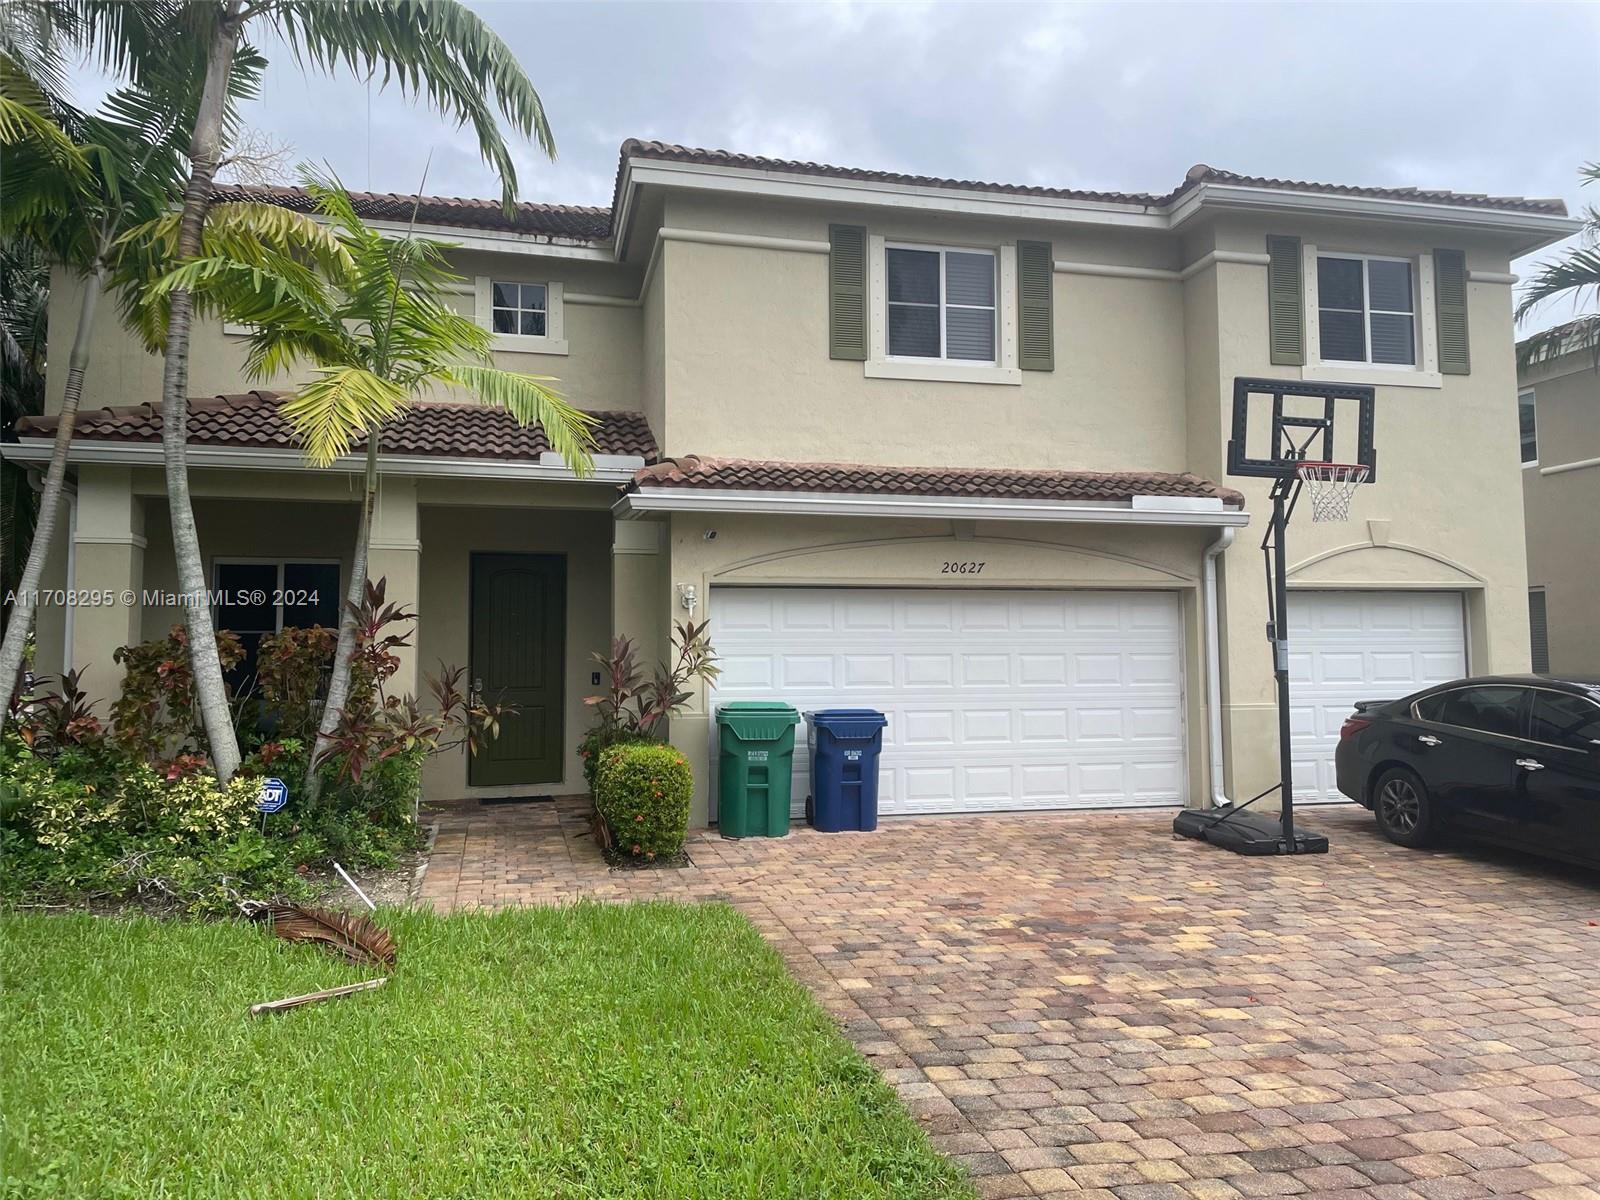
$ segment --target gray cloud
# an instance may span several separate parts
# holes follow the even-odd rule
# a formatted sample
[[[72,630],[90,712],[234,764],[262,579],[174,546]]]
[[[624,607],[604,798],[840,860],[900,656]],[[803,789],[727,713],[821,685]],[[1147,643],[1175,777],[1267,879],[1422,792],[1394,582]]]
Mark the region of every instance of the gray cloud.
[[[1195,161],[1248,173],[1361,184],[1415,185],[1594,201],[1576,186],[1576,166],[1600,156],[1600,6],[1577,4],[1097,4],[631,3],[532,4],[505,1],[475,5],[523,61],[546,101],[561,155],[552,165],[527,146],[518,154],[525,199],[608,204],[620,140],[630,136],[946,176],[1130,190],[1167,191]],[[302,157],[330,161],[350,186],[409,192],[417,187],[430,154],[429,191],[490,196],[498,189],[469,142],[425,108],[372,88],[357,80],[301,77],[284,49],[265,36],[262,46],[274,61],[263,98],[247,119],[291,142]]]

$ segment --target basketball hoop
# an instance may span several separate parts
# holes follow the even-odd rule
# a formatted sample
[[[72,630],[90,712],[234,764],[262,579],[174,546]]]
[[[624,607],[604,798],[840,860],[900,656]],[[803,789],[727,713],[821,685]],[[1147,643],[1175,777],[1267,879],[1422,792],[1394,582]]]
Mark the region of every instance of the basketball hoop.
[[[1342,522],[1348,520],[1352,497],[1357,486],[1366,482],[1370,475],[1370,468],[1364,464],[1354,464],[1304,461],[1296,464],[1296,474],[1305,486],[1312,504],[1312,518],[1314,522]]]

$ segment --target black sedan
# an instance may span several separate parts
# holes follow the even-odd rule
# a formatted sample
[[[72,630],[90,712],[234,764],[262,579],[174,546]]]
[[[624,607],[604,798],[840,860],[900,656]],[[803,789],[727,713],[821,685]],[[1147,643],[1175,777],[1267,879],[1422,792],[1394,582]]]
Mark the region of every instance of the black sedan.
[[[1335,757],[1339,791],[1374,811],[1381,830],[1392,842],[1419,847],[1448,832],[1576,862],[1600,865],[1600,680],[1556,679],[1528,675],[1459,680],[1391,701],[1363,701],[1342,728]]]

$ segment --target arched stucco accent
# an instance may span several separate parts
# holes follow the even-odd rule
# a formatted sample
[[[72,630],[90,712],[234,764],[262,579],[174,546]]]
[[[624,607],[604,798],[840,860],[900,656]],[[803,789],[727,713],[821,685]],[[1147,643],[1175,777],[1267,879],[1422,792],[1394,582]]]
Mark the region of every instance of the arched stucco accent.
[[[928,547],[944,545],[951,547],[951,557],[967,559],[983,554],[983,547],[1016,547],[1031,553],[1043,552],[1114,563],[1126,569],[1120,582],[1137,583],[1143,576],[1148,582],[1170,586],[1171,582],[1192,583],[1196,577],[1149,560],[1090,547],[1026,538],[984,536],[962,539],[947,533],[927,536],[866,539],[818,543],[762,553],[726,564],[709,573],[712,580],[729,581],[740,576],[761,576],[776,563],[788,563],[807,558],[825,559],[836,555],[911,546]],[[1070,576],[1040,573],[1039,583],[1072,583]],[[989,581],[963,576],[959,583],[983,583]],[[873,582],[869,574],[859,578],[863,585]],[[1015,585],[1014,572],[1010,581]]]
[[[1364,555],[1358,573],[1361,585],[1436,583],[1444,585],[1483,585],[1483,577],[1463,564],[1435,552],[1396,542],[1375,545],[1370,542],[1360,542],[1339,547],[1316,554],[1291,566],[1288,572],[1289,578],[1301,583],[1323,580],[1330,583],[1355,583],[1330,567],[1334,561],[1358,554]],[[1438,567],[1445,567],[1447,574],[1440,574]]]

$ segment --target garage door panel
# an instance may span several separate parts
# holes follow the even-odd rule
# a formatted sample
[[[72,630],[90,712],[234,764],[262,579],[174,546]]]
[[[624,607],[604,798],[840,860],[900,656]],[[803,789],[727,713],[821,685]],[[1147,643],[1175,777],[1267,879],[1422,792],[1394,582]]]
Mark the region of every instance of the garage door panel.
[[[1336,787],[1333,758],[1340,728],[1358,700],[1393,699],[1467,674],[1462,596],[1458,593],[1421,592],[1292,592],[1290,596],[1291,743],[1297,801],[1343,801]]]
[[[716,589],[711,603],[713,638],[725,668],[713,701],[784,699],[804,710],[847,705],[875,706],[889,714],[880,779],[880,806],[885,813],[952,812],[1083,806],[1181,803],[1185,788],[1182,639],[1177,599],[1163,593],[950,591],[946,593],[900,589],[799,589]],[[810,790],[804,726],[797,741],[794,799],[797,814]]]

